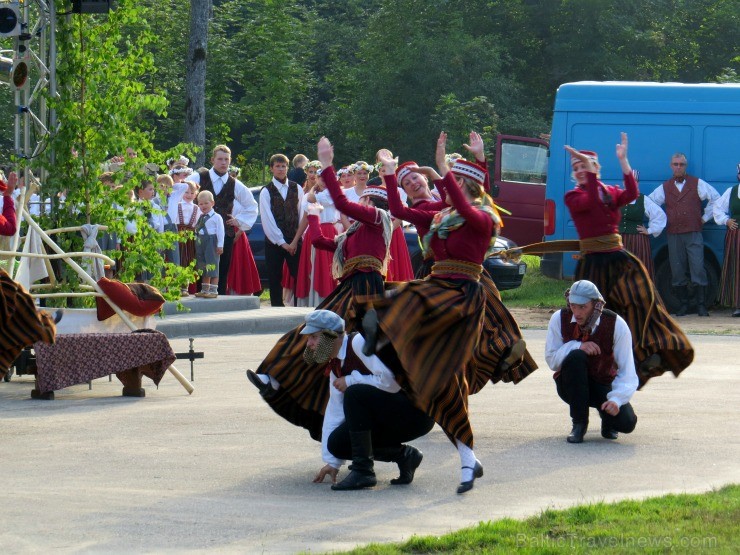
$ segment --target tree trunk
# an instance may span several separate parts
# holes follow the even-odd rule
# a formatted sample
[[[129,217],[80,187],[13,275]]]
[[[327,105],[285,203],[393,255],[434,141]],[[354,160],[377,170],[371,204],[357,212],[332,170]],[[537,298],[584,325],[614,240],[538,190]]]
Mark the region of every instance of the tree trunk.
[[[205,121],[205,97],[206,61],[209,19],[211,15],[212,5],[212,0],[192,0],[190,14],[190,33],[186,72],[186,86],[185,119],[184,142],[193,143],[200,148],[195,161],[196,168],[204,165],[206,156],[205,149],[206,144]]]

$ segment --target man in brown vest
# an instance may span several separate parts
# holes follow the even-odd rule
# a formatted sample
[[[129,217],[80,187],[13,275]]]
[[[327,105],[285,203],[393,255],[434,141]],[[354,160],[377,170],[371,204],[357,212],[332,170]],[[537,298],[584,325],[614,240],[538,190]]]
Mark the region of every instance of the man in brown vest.
[[[270,168],[274,178],[260,192],[259,203],[261,219],[265,235],[265,261],[269,280],[271,306],[283,306],[282,276],[283,264],[287,264],[290,275],[294,280],[297,276],[301,245],[301,238],[307,224],[299,225],[301,220],[300,213],[303,190],[297,183],[287,178],[289,160],[284,154],[275,154],[270,159]]]
[[[215,202],[214,209],[224,220],[225,236],[223,251],[219,263],[218,295],[225,295],[234,239],[237,228],[248,232],[253,226],[258,214],[258,206],[252,194],[246,186],[228,173],[231,160],[231,151],[226,145],[218,145],[213,150],[211,161],[212,165],[211,170],[194,173],[190,176],[189,180],[200,184],[200,191],[209,191],[213,194]]]
[[[680,317],[687,314],[691,299],[695,294],[698,316],[709,316],[707,309],[708,300],[710,305],[713,299],[705,299],[708,282],[706,270],[704,266],[704,245],[702,233],[703,224],[713,218],[713,204],[719,196],[718,192],[703,180],[687,174],[687,157],[681,153],[676,153],[671,157],[672,178],[660,185],[648,196],[659,205],[664,205],[667,218],[667,240],[673,287],[676,295],[680,301],[680,306],[675,314]],[[702,201],[707,201],[707,205],[702,214]]]
[[[557,311],[550,320],[545,348],[545,359],[553,371],[558,395],[570,406],[570,415],[572,419],[572,430],[566,441],[570,443],[582,443],[588,427],[589,407],[597,408],[601,419],[601,434],[603,438],[612,440],[618,438],[618,432],[629,433],[635,429],[637,418],[629,401],[637,389],[639,383],[634,364],[631,333],[625,320],[612,311],[604,309],[604,299],[594,284],[586,280],[579,280],[566,292],[567,308]]]

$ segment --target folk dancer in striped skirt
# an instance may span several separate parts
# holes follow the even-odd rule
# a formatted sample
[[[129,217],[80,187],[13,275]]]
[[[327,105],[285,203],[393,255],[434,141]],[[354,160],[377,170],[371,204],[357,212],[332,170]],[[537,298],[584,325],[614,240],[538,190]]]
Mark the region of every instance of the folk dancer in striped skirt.
[[[633,333],[633,351],[641,387],[651,378],[669,370],[677,377],[693,360],[694,352],[689,340],[667,311],[643,264],[623,247],[618,230],[620,208],[636,198],[639,192],[627,158],[627,135],[622,132],[622,139],[616,150],[623,173],[625,189],[605,185],[598,180],[599,167],[597,154],[590,151],[578,151],[568,146],[564,147],[570,152],[576,187],[565,195],[565,200],[579,236],[582,255],[578,262],[575,273],[575,280],[585,279],[594,283],[600,291],[606,292],[606,306],[624,318]]]
[[[402,284],[383,298],[371,300],[375,311],[369,311],[363,323],[368,348],[365,353],[375,352],[394,372],[400,385],[408,394],[415,406],[434,418],[457,448],[461,461],[461,482],[457,491],[463,493],[472,489],[475,479],[482,476],[484,470],[473,452],[474,438],[468,415],[469,369],[484,323],[486,294],[481,282],[483,259],[493,244],[496,227],[501,223],[491,200],[484,192],[482,186],[484,178],[480,169],[467,161],[458,161],[451,172],[441,166],[449,207],[436,214],[424,239],[424,249],[433,251],[436,261],[428,278]],[[388,182],[394,181],[395,162],[389,158],[384,160],[383,172]],[[375,332],[379,335],[375,350],[373,346]],[[377,322],[367,322],[371,315],[377,316]]]
[[[727,227],[725,242],[724,259],[720,283],[719,301],[721,305],[729,306],[734,309],[732,313],[732,317],[740,317],[740,232],[737,227],[740,220],[740,184],[729,188],[716,202],[713,209],[713,215],[716,223]],[[738,181],[740,181],[740,164],[738,164]]]
[[[354,299],[357,295],[376,296],[383,294],[391,233],[390,215],[387,211],[387,194],[384,187],[367,187],[359,203],[349,201],[342,190],[333,167],[333,146],[325,137],[319,143],[319,159],[323,166],[322,174],[336,209],[355,220],[347,231],[333,238],[324,237],[321,232],[318,215],[309,212],[308,225],[310,240],[314,247],[335,252],[331,271],[340,284],[317,308],[332,311],[344,319],[349,332],[359,327],[359,317]],[[306,428],[313,439],[320,440],[323,417],[328,398],[323,365],[311,365],[303,359],[307,344],[306,335],[301,335],[302,325],[282,336],[255,372],[247,371],[248,378],[258,389],[273,410],[293,424]],[[315,204],[309,206],[310,210],[320,210]]]
[[[21,285],[12,280],[9,274],[0,268],[0,380],[10,373],[10,368],[23,349],[39,341],[53,345],[55,337],[55,325],[49,313],[37,311],[34,301]],[[0,171],[0,194],[2,202],[2,213],[0,217],[0,235],[11,236],[15,234],[17,224],[14,201],[12,196],[17,180],[16,173],[11,173],[7,179]]]
[[[649,197],[640,193],[637,198],[621,208],[621,217],[619,228],[624,248],[633,254],[642,262],[648,272],[649,277],[654,280],[654,269],[650,239],[650,235],[658,237],[667,224],[666,213]],[[639,172],[633,169],[632,173],[639,190]],[[647,218],[647,227],[643,224]]]

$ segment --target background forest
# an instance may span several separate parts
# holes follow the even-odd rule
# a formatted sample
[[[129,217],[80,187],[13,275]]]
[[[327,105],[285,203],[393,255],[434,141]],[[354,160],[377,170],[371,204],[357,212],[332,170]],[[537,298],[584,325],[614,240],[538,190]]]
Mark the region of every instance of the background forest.
[[[429,161],[439,129],[450,131],[453,145],[459,145],[468,129],[534,136],[549,131],[554,92],[561,83],[582,80],[618,80],[708,82],[737,81],[740,68],[740,8],[735,0],[376,0],[213,0],[208,37],[206,90],[206,140],[205,151],[221,141],[230,145],[239,164],[254,162],[257,167],[273,152],[313,153],[318,136],[328,135],[336,145],[339,164],[371,158],[380,146],[388,147],[402,157]],[[135,4],[136,17],[118,17],[120,51],[151,57],[151,64],[138,74],[115,75],[117,59],[98,58],[113,83],[118,79],[136,80],[151,97],[165,97],[167,106],[143,105],[136,121],[157,150],[166,150],[183,141],[186,109],[186,60],[190,30],[190,9],[207,0],[121,0],[119,9]],[[0,87],[1,153],[9,153],[12,146],[13,96]],[[83,16],[91,27],[105,16]]]

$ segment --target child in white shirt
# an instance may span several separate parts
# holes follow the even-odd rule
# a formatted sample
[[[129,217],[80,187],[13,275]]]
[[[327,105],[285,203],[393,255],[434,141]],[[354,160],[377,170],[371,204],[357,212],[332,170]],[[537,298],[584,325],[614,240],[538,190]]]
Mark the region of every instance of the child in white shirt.
[[[196,224],[196,267],[203,272],[201,277],[202,283],[201,291],[195,295],[204,298],[217,298],[218,294],[217,289],[219,278],[219,260],[223,250],[225,231],[223,219],[214,209],[215,202],[211,191],[201,191],[197,198],[198,206],[202,214]]]

